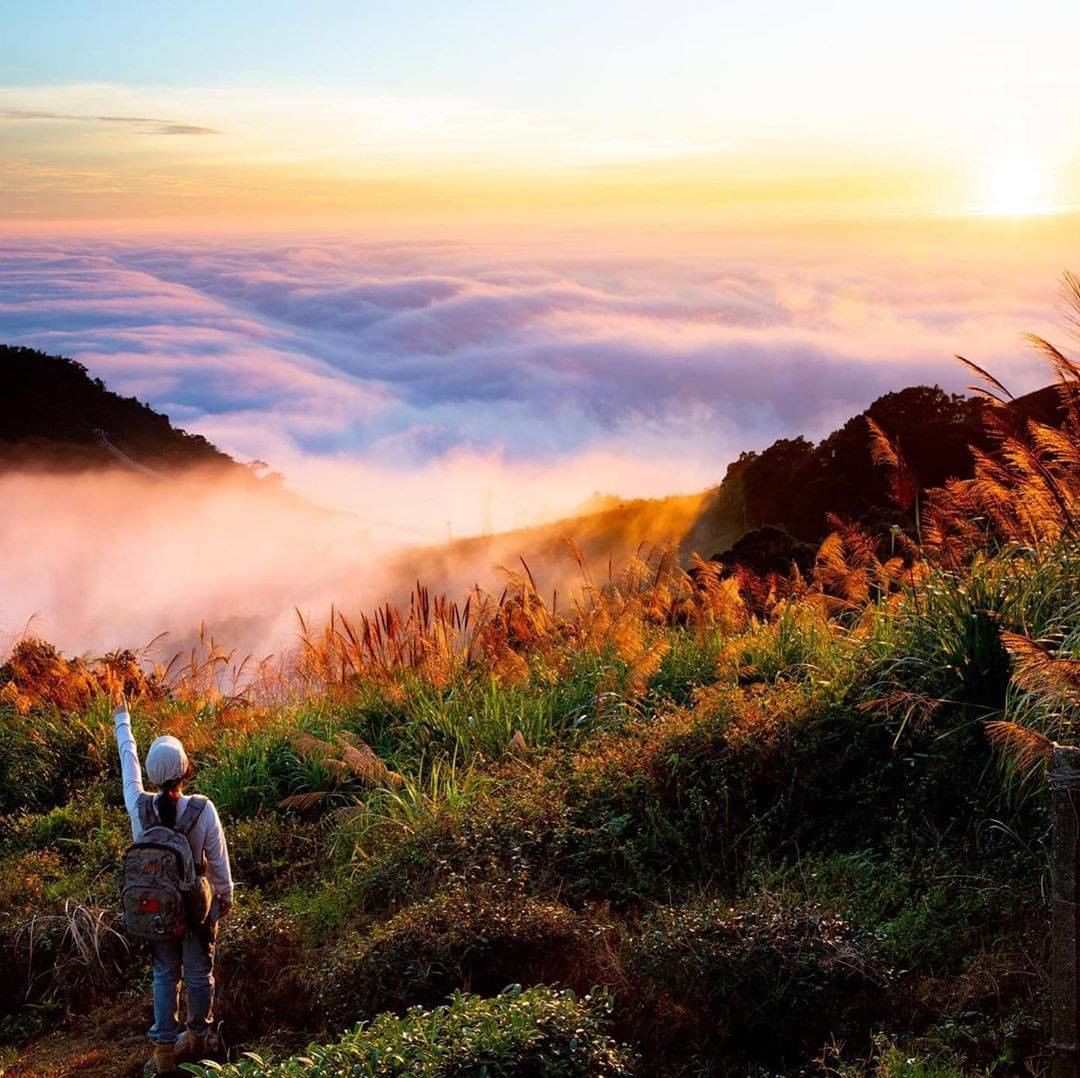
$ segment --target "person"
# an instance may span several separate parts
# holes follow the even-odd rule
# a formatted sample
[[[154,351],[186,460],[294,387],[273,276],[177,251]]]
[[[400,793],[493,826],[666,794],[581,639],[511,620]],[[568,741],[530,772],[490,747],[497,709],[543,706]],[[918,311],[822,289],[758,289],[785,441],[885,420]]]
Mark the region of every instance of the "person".
[[[226,840],[217,810],[209,799],[196,798],[192,814],[202,807],[187,835],[196,864],[207,877],[213,894],[209,916],[204,924],[189,928],[183,939],[152,942],[154,1021],[148,1032],[154,1051],[143,1073],[161,1075],[175,1069],[182,1059],[200,1059],[206,1056],[213,1019],[215,950],[219,920],[227,916],[233,901],[233,886]],[[159,823],[174,829],[193,800],[182,791],[192,771],[185,749],[177,737],[160,736],[151,743],[146,758],[146,776],[159,792],[151,800],[145,791],[127,703],[122,700],[114,710],[115,733],[120,757],[125,806],[130,816],[134,841],[138,842],[144,830]],[[179,1025],[179,996],[182,976],[188,1002],[186,1031]]]

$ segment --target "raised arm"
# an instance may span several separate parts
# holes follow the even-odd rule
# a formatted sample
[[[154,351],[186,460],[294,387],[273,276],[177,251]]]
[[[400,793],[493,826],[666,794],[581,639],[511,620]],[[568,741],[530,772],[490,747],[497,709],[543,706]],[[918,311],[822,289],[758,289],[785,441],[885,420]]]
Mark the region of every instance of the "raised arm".
[[[122,772],[125,805],[133,820],[137,820],[137,801],[144,788],[135,739],[132,732],[130,715],[125,701],[115,707],[113,716]]]

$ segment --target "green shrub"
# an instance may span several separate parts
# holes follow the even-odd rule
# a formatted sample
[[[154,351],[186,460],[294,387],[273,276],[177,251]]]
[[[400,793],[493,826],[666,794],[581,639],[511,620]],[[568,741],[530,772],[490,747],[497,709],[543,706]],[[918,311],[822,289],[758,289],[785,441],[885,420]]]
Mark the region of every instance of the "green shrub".
[[[427,1011],[416,1007],[402,1017],[385,1014],[357,1028],[332,1045],[310,1045],[304,1054],[280,1063],[269,1063],[254,1054],[231,1066],[187,1066],[188,1071],[199,1075],[250,1076],[352,1075],[379,1078],[394,1076],[475,1076],[479,1078],[601,1078],[631,1074],[631,1055],[608,1036],[604,1027],[610,1000],[605,994],[578,998],[571,992],[555,992],[543,987],[522,991],[516,988],[490,999],[456,993],[449,1004]]]
[[[258,888],[267,894],[278,894],[302,879],[312,879],[320,842],[326,837],[318,824],[311,824],[272,812],[230,821],[227,825],[227,838],[233,875],[239,886]]]
[[[953,971],[980,949],[999,946],[1017,919],[1030,923],[1041,904],[1038,876],[1000,856],[987,865],[974,850],[963,853],[926,852],[916,862],[902,855],[862,851],[807,858],[777,871],[757,873],[756,882],[768,888],[781,889],[803,902],[823,905],[840,913],[858,930],[876,937],[881,958],[896,969],[941,974]]]
[[[296,1030],[321,1028],[313,1002],[313,980],[310,969],[317,961],[304,932],[304,926],[292,912],[282,904],[264,901],[258,894],[240,891],[233,909],[220,926],[216,967],[219,990],[219,1003],[215,1009],[232,1038],[242,1042],[279,1035],[278,1039],[296,1044]]]
[[[874,1050],[870,1059],[856,1061],[832,1060],[836,1065],[829,1068],[826,1073],[841,1078],[945,1078],[962,1078],[976,1072],[964,1064],[964,1060],[955,1054],[947,1051],[928,1051],[906,1048],[881,1035],[874,1038]]]
[[[889,739],[836,704],[832,687],[803,682],[787,682],[744,690],[719,685],[698,695],[692,712],[674,712],[629,730],[629,736],[611,735],[582,753],[562,795],[567,805],[554,835],[555,859],[567,896],[631,903],[641,898],[662,898],[672,887],[737,876],[755,858],[809,844],[856,844],[870,832],[879,833],[881,763],[890,753]]]
[[[521,894],[507,896],[505,888],[458,887],[408,907],[375,928],[348,936],[334,948],[317,998],[334,1028],[384,1010],[397,1010],[411,1004],[435,1005],[457,988],[489,996],[510,984],[560,984],[584,990],[603,978],[602,928],[558,903],[540,901]]]
[[[355,862],[350,881],[354,910],[370,913],[392,911],[408,903],[428,897],[456,881],[488,882],[528,878],[534,890],[544,890],[550,881],[553,831],[566,812],[561,788],[536,774],[520,773],[510,782],[483,793],[468,805],[441,805],[418,821],[410,831],[384,832],[384,841]]]
[[[22,716],[12,708],[0,706],[0,814],[29,809],[45,810],[64,803],[77,791],[94,781],[120,773],[107,710],[101,705],[83,714],[37,711]]]
[[[641,994],[664,1027],[663,1037],[683,1041],[685,1048],[703,1051],[707,1058],[716,1056],[771,1060],[800,1055],[820,1045],[827,1036],[845,1037],[865,1029],[867,1015],[881,1008],[881,989],[888,978],[868,939],[859,935],[842,919],[811,906],[791,904],[766,894],[735,906],[720,899],[657,911],[646,920],[632,945],[628,966],[641,985]]]

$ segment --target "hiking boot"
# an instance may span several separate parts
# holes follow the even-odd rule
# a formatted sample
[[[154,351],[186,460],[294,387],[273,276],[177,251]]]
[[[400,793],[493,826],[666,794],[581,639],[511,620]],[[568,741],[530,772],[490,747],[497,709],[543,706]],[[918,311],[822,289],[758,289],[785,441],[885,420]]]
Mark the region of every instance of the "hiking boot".
[[[212,1048],[209,1042],[210,1038],[206,1035],[198,1036],[187,1030],[183,1030],[179,1035],[175,1046],[178,1059],[183,1060],[199,1061],[207,1057]]]
[[[162,1075],[171,1074],[176,1070],[177,1062],[176,1044],[155,1044],[152,1055],[145,1065],[143,1072],[144,1076]]]

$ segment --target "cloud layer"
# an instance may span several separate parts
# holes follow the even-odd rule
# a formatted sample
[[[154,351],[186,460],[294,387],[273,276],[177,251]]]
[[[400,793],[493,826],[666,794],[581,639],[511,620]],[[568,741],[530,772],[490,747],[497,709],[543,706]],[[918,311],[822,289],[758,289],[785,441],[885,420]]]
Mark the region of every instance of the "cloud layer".
[[[317,502],[357,513],[370,540],[380,545],[431,542],[489,527],[508,528],[565,512],[595,491],[654,496],[717,483],[735,454],[788,434],[821,436],[884,392],[921,382],[961,389],[968,376],[947,357],[962,350],[1022,391],[1046,380],[1018,342],[1022,330],[1048,330],[1058,270],[1053,250],[1026,257],[1004,241],[996,251],[940,243],[933,258],[900,242],[838,246],[793,237],[784,243],[740,239],[616,240],[567,236],[556,239],[443,241],[403,239],[25,240],[0,244],[0,339],[75,357],[119,392],[138,396],[243,459],[259,457],[284,473],[289,484]],[[33,562],[11,571],[43,580],[57,574],[14,537],[4,547]],[[284,572],[297,535],[289,533],[266,573],[272,578]],[[24,609],[4,612],[2,624],[50,607],[48,587]]]
[[[746,245],[730,254],[707,247],[596,252],[585,245],[342,241],[300,243],[233,241],[178,243],[31,241],[1,248],[0,338],[73,355],[120,391],[136,394],[242,455],[294,454],[306,457],[350,458],[413,469],[462,451],[495,454],[511,461],[559,460],[593,450],[699,441],[691,481],[723,471],[715,453],[798,431],[820,433],[882,392],[921,380],[960,384],[965,376],[946,357],[962,349],[1031,383],[1037,372],[1019,357],[1019,333],[1046,323],[1057,271],[1034,274],[1028,267],[982,266],[974,277],[961,258],[936,268],[864,256],[863,263],[831,261],[819,251],[782,259]]]

